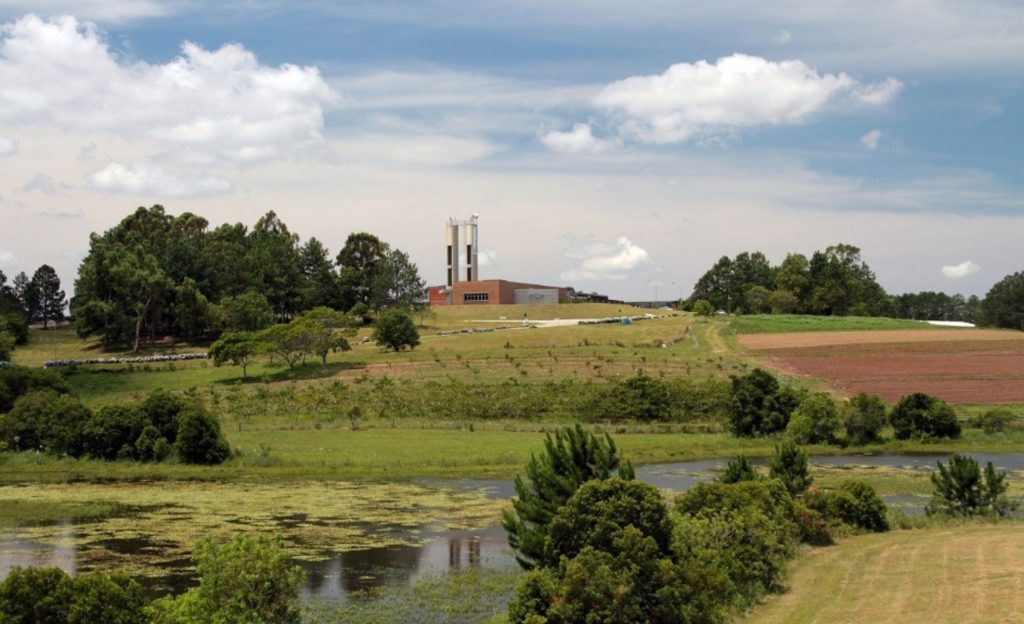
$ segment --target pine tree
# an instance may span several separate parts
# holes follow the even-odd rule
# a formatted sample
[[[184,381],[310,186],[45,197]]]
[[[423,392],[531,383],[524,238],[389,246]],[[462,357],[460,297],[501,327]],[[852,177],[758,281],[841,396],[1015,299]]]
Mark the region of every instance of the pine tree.
[[[58,321],[63,319],[63,313],[67,303],[65,293],[60,287],[60,279],[56,272],[51,266],[44,264],[37,269],[31,280],[37,300],[38,313],[42,320],[44,329],[47,329],[49,320]]]
[[[526,480],[519,476],[514,480],[517,498],[513,500],[514,511],[503,512],[502,525],[508,533],[509,546],[515,551],[517,560],[524,569],[531,569],[541,562],[550,523],[555,514],[584,482],[596,479],[609,479],[616,470],[620,478],[630,480],[634,478],[634,472],[630,463],[621,460],[613,440],[606,433],[603,439],[584,430],[578,423],[574,428],[561,429],[546,437],[544,453],[532,456],[526,468]]]
[[[769,461],[770,477],[780,479],[792,496],[796,496],[806,491],[814,479],[809,475],[807,454],[791,438],[786,438],[776,445],[774,456]]]

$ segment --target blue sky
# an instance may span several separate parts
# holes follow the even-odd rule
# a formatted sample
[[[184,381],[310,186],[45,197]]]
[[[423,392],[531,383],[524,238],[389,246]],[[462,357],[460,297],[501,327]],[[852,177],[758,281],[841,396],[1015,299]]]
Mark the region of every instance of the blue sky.
[[[808,252],[839,242],[857,244],[889,292],[932,290],[982,294],[1003,275],[1023,269],[1024,212],[1024,4],[919,0],[804,2],[539,1],[299,2],[156,0],[0,0],[0,241],[0,268],[9,274],[49,262],[70,285],[90,232],[109,228],[137,205],[164,204],[170,212],[194,211],[214,222],[253,221],[272,208],[302,237],[317,236],[335,251],[350,231],[367,230],[409,252],[430,284],[442,281],[442,222],[480,212],[485,277],[565,284],[627,298],[683,295],[719,255],[761,249],[776,263],[789,251]]]

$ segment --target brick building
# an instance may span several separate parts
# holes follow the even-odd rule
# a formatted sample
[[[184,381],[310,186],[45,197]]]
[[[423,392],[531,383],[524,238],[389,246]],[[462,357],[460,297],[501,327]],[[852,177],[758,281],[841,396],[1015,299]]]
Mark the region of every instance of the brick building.
[[[428,288],[428,301],[431,306],[452,305],[540,304],[564,303],[569,301],[568,288],[515,282],[498,279],[489,280],[457,281],[449,287],[443,286],[436,286]]]

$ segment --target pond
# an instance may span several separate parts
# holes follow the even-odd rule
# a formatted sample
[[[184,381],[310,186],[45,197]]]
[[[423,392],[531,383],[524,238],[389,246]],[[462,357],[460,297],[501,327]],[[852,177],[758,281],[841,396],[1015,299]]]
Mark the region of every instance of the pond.
[[[181,591],[194,584],[188,554],[197,539],[208,534],[226,535],[234,531],[281,532],[307,575],[303,599],[343,601],[372,592],[407,586],[424,577],[455,570],[508,570],[517,567],[497,520],[515,491],[511,480],[424,480],[414,483],[359,484],[355,483],[318,483],[271,485],[208,483],[91,484],[14,486],[0,487],[0,505],[6,499],[29,497],[45,500],[102,500],[124,505],[114,517],[78,522],[67,520],[45,526],[21,527],[0,533],[0,578],[15,566],[55,565],[71,573],[96,569],[123,569],[135,574],[154,595]],[[812,464],[824,472],[838,474],[851,469],[868,467],[921,474],[947,455],[894,455],[813,456]],[[638,466],[637,477],[663,490],[681,491],[713,478],[725,467],[726,459]],[[1024,470],[1024,453],[991,455],[971,454],[981,463],[992,461],[997,467],[1014,472]],[[920,496],[893,493],[886,502],[917,514],[928,500]]]

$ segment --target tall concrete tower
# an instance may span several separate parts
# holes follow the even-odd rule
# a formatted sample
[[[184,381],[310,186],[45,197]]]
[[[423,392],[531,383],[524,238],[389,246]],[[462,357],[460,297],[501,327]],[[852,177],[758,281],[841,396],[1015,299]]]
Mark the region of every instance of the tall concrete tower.
[[[479,280],[478,249],[478,214],[474,214],[469,220],[459,221],[453,218],[449,219],[445,227],[446,241],[446,261],[447,273],[446,284],[449,289],[457,282],[463,281],[460,275],[460,254],[464,251],[466,264],[465,281],[472,281]],[[465,249],[460,248],[460,238],[465,241]]]
[[[463,223],[465,237],[466,251],[466,277],[467,281],[472,281],[479,280],[478,249],[478,221],[479,215],[474,213],[469,221]]]
[[[460,223],[451,217],[445,227],[447,246],[447,256],[446,260],[447,272],[446,284],[449,290],[459,279],[459,255],[460,251],[459,242]]]

